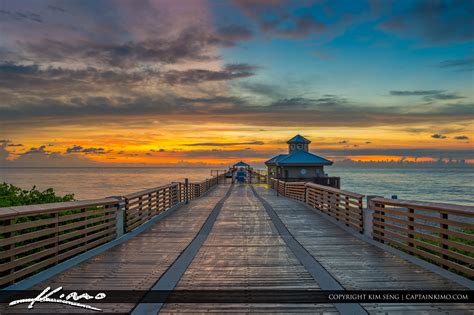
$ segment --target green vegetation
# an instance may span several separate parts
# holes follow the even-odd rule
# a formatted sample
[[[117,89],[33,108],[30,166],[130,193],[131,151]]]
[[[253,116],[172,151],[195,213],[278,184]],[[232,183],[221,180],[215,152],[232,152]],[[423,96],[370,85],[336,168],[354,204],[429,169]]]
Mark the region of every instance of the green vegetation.
[[[448,240],[456,243],[469,245],[474,247],[474,241],[473,241],[455,236],[448,235]],[[474,253],[466,250],[456,248],[452,246],[448,246],[447,250],[469,257],[474,257]],[[416,244],[414,248],[424,251],[428,253],[440,257],[444,257],[439,252],[423,246]],[[441,247],[441,243],[430,239],[417,236],[413,238],[428,244]],[[474,265],[459,260],[448,255],[447,260],[452,261],[468,268],[473,269]],[[470,279],[474,279],[473,277],[466,274],[453,268],[448,267],[448,270],[452,272],[460,275]],[[415,253],[414,256],[439,266],[443,265],[426,257]],[[397,249],[405,252],[409,252],[409,251],[387,240],[388,245]],[[474,229],[460,229],[458,232],[471,235],[474,234]],[[433,232],[435,233],[431,233],[432,236],[441,237],[440,233]]]
[[[30,190],[24,190],[11,184],[3,183],[0,186],[0,207],[5,207],[25,205],[38,204],[50,203],[55,202],[61,202],[70,201],[74,200],[74,194],[67,194],[63,196],[58,196],[51,187],[43,191],[37,190],[35,186]]]
[[[3,226],[13,227],[12,231],[2,230],[0,234],[0,240],[12,237],[26,236],[17,242],[0,247],[0,253],[4,257],[0,259],[0,264],[5,264],[12,258],[17,261],[21,260],[25,261],[13,269],[0,272],[0,277],[12,272],[21,272],[31,267],[32,270],[20,276],[16,281],[29,277],[48,268],[53,265],[63,261],[103,243],[115,232],[115,225],[111,225],[115,208],[99,204],[65,210],[61,210],[34,212],[4,219],[0,219],[0,231]],[[13,185],[2,183],[0,187],[0,207],[50,203],[70,201],[74,200],[74,195],[70,194],[58,197],[52,188],[40,192],[34,187],[30,190],[23,190]],[[40,267],[34,266],[46,261],[50,263]],[[12,248],[18,251],[10,256],[8,253]],[[19,227],[14,229],[15,225]]]

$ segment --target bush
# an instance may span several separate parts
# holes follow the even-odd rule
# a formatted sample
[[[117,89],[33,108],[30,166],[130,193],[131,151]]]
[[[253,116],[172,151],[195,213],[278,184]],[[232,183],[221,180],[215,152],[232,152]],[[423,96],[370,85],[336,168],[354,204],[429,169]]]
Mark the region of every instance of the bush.
[[[25,205],[38,204],[50,203],[55,202],[61,202],[70,201],[74,200],[74,194],[67,194],[63,196],[58,196],[51,187],[43,191],[36,190],[36,186],[33,186],[31,190],[24,190],[11,184],[3,183],[0,186],[0,207],[5,207]]]

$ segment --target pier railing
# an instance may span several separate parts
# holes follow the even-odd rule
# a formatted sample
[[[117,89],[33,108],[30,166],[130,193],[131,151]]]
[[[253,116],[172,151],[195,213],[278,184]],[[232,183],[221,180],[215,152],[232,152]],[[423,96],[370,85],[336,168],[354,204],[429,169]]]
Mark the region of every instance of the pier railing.
[[[282,180],[286,182],[309,182],[325,186],[327,186],[339,189],[340,187],[340,177],[319,176],[321,177],[301,178],[292,178],[288,177],[279,179]]]
[[[363,207],[363,195],[334,188],[312,183],[306,183],[306,203],[315,208],[340,221],[362,233],[364,228]]]
[[[400,200],[377,197],[369,199],[367,214],[363,208],[363,195],[313,183],[301,182],[290,182],[269,178],[270,187],[277,191],[279,195],[305,202],[310,206],[338,220],[364,234],[364,221],[368,221],[369,228],[366,233],[376,240],[423,259],[442,267],[474,279],[474,207],[450,204]],[[371,212],[371,217],[366,216]]]
[[[124,196],[125,204],[125,231],[128,232],[139,226],[156,215],[169,209],[180,202],[179,184],[176,183],[166,185],[138,192]]]
[[[250,169],[250,182],[263,183],[267,183],[268,178],[266,173],[261,170],[258,170]],[[252,178],[255,178],[255,181],[252,180]]]
[[[284,195],[290,198],[295,199],[301,201],[305,201],[306,195],[306,191],[305,182],[286,182],[288,183],[283,182],[284,188]],[[282,185],[282,183],[279,184]]]
[[[289,182],[270,178],[270,186],[280,194],[286,197],[305,202],[313,208],[317,209],[353,228],[362,233],[364,229],[363,204],[363,195],[334,188],[313,183],[303,182]]]
[[[369,208],[374,211],[373,216],[373,239],[390,245],[443,267],[466,275],[474,279],[474,231],[473,227],[474,217],[474,207],[437,203],[397,200],[381,198],[372,198],[369,203]]]
[[[177,182],[122,196],[96,200],[77,201],[13,207],[1,208],[0,215],[0,287],[7,286],[68,259],[114,239],[136,228],[157,215],[175,206],[201,196],[219,183],[224,182],[225,173],[200,182],[192,183]]]
[[[116,214],[119,204],[119,200],[112,198],[96,200],[80,201],[2,208],[0,215],[0,287],[14,282],[65,260],[111,240],[116,237]]]

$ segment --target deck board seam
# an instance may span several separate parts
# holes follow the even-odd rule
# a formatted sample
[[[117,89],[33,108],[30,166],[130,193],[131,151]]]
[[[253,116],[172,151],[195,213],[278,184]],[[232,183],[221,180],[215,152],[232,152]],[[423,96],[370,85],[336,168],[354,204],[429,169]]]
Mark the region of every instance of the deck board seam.
[[[361,234],[357,231],[332,217],[326,215],[317,209],[313,208],[304,202],[283,196],[279,196],[293,202],[300,204],[325,220],[333,224],[347,232],[358,239],[370,245],[394,255],[398,258],[405,260],[422,268],[426,271],[435,273],[445,279],[456,283],[471,290],[474,290],[474,282],[468,279],[453,273],[440,267],[404,252],[376,241],[364,234]]]
[[[149,291],[170,291],[174,289],[194,259],[209,235],[218,216],[225,202],[229,197],[232,191],[233,186],[231,185],[223,198],[219,200],[194,238],[176,259],[161,276]],[[164,303],[138,303],[131,312],[132,315],[153,314],[158,314],[163,306]]]
[[[287,228],[273,208],[264,198],[259,195],[252,185],[250,185],[252,191],[256,197],[262,204],[280,235],[287,245],[297,258],[323,290],[345,290],[345,289],[336,278],[331,275],[317,260],[317,259],[308,252],[304,246],[300,244]],[[369,314],[360,304],[354,303],[346,303],[342,304],[336,303],[335,306],[341,314],[345,315],[360,314]]]

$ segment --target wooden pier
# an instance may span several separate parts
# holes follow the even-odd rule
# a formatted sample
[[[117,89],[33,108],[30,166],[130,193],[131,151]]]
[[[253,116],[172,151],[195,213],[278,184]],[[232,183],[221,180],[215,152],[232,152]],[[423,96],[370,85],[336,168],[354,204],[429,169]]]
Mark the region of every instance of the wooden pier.
[[[363,202],[363,195],[314,184],[286,182],[270,180],[270,184],[261,183],[264,179],[255,174],[254,184],[233,184],[222,174],[199,183],[176,183],[117,198],[1,209],[0,252],[0,285],[9,290],[42,290],[47,286],[80,292],[119,290],[192,290],[238,291],[267,290],[473,290],[473,235],[468,233],[474,214],[473,207],[398,201],[379,198],[371,199],[368,209]],[[474,314],[473,305],[460,303],[445,304],[435,303],[406,304],[402,303],[323,303],[126,303],[88,303],[106,313],[123,314],[232,313],[246,314],[253,313],[368,314]],[[48,303],[36,303],[33,312],[46,314],[97,312],[74,307]],[[25,304],[12,307],[2,303],[0,314],[29,313]],[[419,258],[430,259],[433,264]]]

